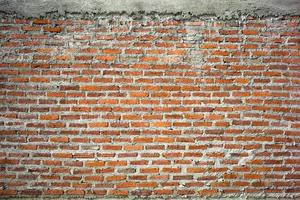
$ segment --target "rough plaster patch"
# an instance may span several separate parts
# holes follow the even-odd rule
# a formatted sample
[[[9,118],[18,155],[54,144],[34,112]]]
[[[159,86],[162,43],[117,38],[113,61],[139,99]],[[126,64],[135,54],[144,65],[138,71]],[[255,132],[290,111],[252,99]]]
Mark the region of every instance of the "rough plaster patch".
[[[248,15],[261,17],[285,15],[300,15],[300,1],[296,0],[246,0],[184,0],[136,0],[74,0],[32,0],[28,1],[22,0],[0,0],[0,12],[9,13],[15,13],[21,16],[30,17],[42,17],[50,13],[56,13],[60,16],[64,16],[67,13],[91,13],[89,14],[110,13],[115,12],[120,13],[124,12],[129,13],[142,11],[148,13],[152,12],[165,13],[189,13],[193,15],[210,15],[225,19],[237,18],[241,15]]]

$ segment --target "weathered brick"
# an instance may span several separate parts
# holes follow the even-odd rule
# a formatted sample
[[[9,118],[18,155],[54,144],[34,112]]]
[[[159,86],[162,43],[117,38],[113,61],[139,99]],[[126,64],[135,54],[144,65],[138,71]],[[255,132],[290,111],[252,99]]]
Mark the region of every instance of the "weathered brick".
[[[17,19],[12,15],[5,14],[0,26],[0,37],[3,56],[0,65],[0,136],[1,146],[0,161],[4,183],[0,196],[4,198],[20,198],[24,196],[30,198],[93,197],[168,198],[232,198],[242,196],[254,199],[263,193],[265,197],[294,198],[300,195],[297,186],[299,158],[299,103],[299,45],[298,16],[233,19],[229,20],[199,16],[188,19],[157,14],[153,17],[135,18],[129,15],[120,15],[113,13],[110,19],[104,15],[99,18],[82,19],[70,16],[57,20],[53,14],[44,19]]]

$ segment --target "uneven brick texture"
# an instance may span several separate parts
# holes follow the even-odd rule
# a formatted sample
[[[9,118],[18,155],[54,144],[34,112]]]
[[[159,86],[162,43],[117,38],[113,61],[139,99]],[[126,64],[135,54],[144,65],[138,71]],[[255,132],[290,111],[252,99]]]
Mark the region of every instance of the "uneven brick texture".
[[[150,15],[135,19],[127,15],[105,15],[89,20],[71,18],[66,20],[50,19],[18,19],[7,16],[2,17],[0,28],[1,49],[0,77],[0,108],[1,112],[0,127],[0,165],[0,195],[14,197],[55,197],[66,196],[103,197],[124,196],[135,197],[142,196],[167,198],[180,196],[203,197],[273,197],[298,198],[300,193],[299,137],[300,133],[300,88],[299,17],[232,20],[222,21],[212,17],[186,19],[165,15]]]

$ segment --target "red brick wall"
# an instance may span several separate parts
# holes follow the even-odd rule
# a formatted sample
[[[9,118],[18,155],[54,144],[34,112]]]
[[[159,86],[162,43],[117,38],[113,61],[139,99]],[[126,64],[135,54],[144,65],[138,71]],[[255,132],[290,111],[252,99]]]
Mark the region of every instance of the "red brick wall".
[[[67,196],[71,195],[108,197],[117,196],[130,196],[173,197],[177,196],[252,197],[299,197],[300,191],[299,141],[300,129],[300,88],[299,17],[282,18],[250,19],[224,21],[214,18],[176,19],[171,16],[146,16],[138,20],[128,16],[107,15],[95,20],[17,19],[7,16],[2,18],[0,28],[1,49],[0,78],[0,148],[0,196]]]

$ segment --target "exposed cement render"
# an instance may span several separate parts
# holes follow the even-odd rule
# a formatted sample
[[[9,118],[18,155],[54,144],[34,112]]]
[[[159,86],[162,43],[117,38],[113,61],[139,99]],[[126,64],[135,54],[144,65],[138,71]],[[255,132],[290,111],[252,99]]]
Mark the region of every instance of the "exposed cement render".
[[[137,12],[144,12],[149,13],[153,12],[162,13],[180,13],[194,15],[205,15],[216,16],[222,19],[228,19],[237,18],[243,15],[262,17],[288,15],[300,15],[300,0],[81,0],[83,1],[77,0],[0,0],[0,12],[16,14],[23,17],[43,17],[50,13],[58,13],[59,16],[63,16],[67,13],[89,13],[93,14],[102,13],[111,13],[116,12],[120,13],[125,12],[129,14]]]

